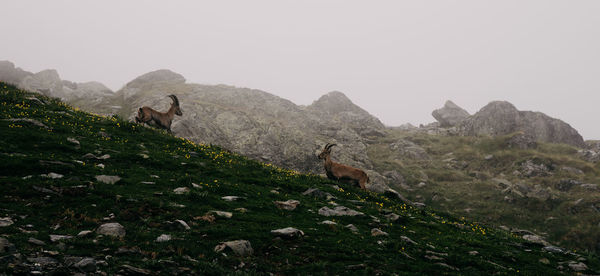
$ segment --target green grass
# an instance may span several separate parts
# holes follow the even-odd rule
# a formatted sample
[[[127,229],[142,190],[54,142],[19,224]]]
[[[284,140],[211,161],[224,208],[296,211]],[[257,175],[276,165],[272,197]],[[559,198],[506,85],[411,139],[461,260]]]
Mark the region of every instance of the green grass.
[[[65,256],[85,256],[107,261],[108,265],[97,267],[110,275],[115,274],[123,264],[149,269],[159,274],[282,274],[357,274],[361,275],[390,274],[406,275],[425,274],[435,275],[446,274],[557,274],[557,263],[577,259],[574,255],[552,254],[541,251],[541,246],[528,244],[507,232],[429,209],[416,209],[392,198],[346,186],[335,187],[336,183],[315,175],[306,175],[254,161],[211,145],[201,145],[113,117],[103,117],[76,110],[56,100],[19,90],[7,84],[0,84],[0,180],[2,192],[0,207],[2,215],[11,217],[16,223],[7,227],[0,227],[0,234],[15,245],[19,253],[26,257],[41,254],[41,248],[26,242],[30,236],[47,242],[43,250],[60,252],[55,258],[62,261]],[[318,188],[335,196],[334,202],[367,214],[361,217],[322,217],[316,211],[333,203],[301,194],[309,188]],[[83,230],[94,230],[101,224],[108,221],[121,223],[128,231],[124,238],[99,237],[95,234],[64,241],[64,246],[49,241],[49,234],[75,235]],[[222,241],[249,239],[255,252],[252,256],[242,257],[214,252],[214,247]],[[270,230],[292,226],[305,232],[305,236],[295,239],[274,239]],[[212,209],[233,212],[232,219],[217,218],[213,223],[198,219]],[[277,210],[274,200],[300,199],[301,205],[294,211]],[[8,259],[0,258],[0,272],[11,274],[20,272]],[[96,182],[96,175],[119,175],[122,179],[113,185]],[[191,227],[191,231],[170,229],[166,221],[185,220]],[[600,264],[594,255],[585,256],[591,273],[600,271]],[[6,121],[15,118],[30,118],[43,123],[47,128],[20,121]],[[449,254],[441,260],[428,260],[428,251]],[[161,244],[154,241],[161,234],[171,234],[174,240]],[[374,237],[369,233],[373,227],[389,233],[388,237]],[[392,223],[382,215],[386,212],[394,212],[402,217]],[[83,158],[88,152],[98,156],[109,154],[111,158],[100,160]],[[190,194],[178,195],[171,192],[178,187],[190,187]],[[220,198],[229,195],[242,196],[243,200],[228,202]],[[64,175],[62,179],[51,179],[40,176],[52,172]],[[119,248],[137,249],[137,253],[118,254]],[[346,224],[354,224],[359,230],[357,235],[345,228]],[[457,181],[469,179],[463,174],[450,177]],[[406,236],[419,244],[414,245],[402,240],[400,236]],[[338,223],[332,226],[318,223],[328,219]],[[443,263],[461,270],[448,269],[436,263]],[[539,263],[540,258],[548,258],[550,265]],[[69,141],[69,137],[79,141],[79,147]],[[238,212],[236,208],[246,208],[248,212]],[[469,251],[479,251],[478,255],[469,255]],[[21,229],[38,231],[27,234]],[[441,179],[448,172],[440,172]],[[46,103],[39,104],[33,97]]]
[[[587,162],[577,157],[577,149],[567,145],[558,144],[538,143],[538,148],[522,150],[507,147],[507,142],[514,134],[496,137],[466,137],[430,135],[403,131],[391,130],[387,136],[369,146],[369,157],[373,162],[377,171],[397,170],[404,176],[410,190],[404,190],[399,186],[391,185],[412,200],[424,202],[435,209],[496,226],[504,225],[515,228],[526,229],[542,234],[550,241],[558,245],[596,253],[600,245],[600,214],[589,206],[598,202],[600,192],[583,189],[576,186],[567,191],[559,190],[561,181],[574,180],[584,183],[600,183],[600,172],[598,164]],[[521,198],[513,196],[514,201],[506,201],[502,189],[498,187],[493,178],[503,178],[515,183],[524,183],[532,188],[537,185],[552,192],[553,198],[544,201],[533,198]],[[387,145],[401,139],[411,141],[424,149],[430,158],[426,160],[416,160],[406,156],[397,156]],[[521,165],[529,160],[536,164],[546,164],[550,169],[551,175],[528,177],[514,174],[521,169]],[[567,167],[580,170],[584,174],[577,174],[560,168]],[[580,198],[583,202],[574,212],[572,206]],[[420,188],[416,185],[422,181],[427,182],[426,186]],[[489,154],[492,158],[486,159]]]

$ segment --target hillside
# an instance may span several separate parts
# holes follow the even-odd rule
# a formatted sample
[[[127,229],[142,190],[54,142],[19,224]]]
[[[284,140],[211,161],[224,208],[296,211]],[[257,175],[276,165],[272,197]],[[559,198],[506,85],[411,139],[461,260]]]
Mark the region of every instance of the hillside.
[[[327,142],[338,143],[331,156],[334,160],[363,169],[368,173],[372,183],[366,187],[372,191],[382,192],[391,187],[415,202],[429,205],[436,209],[496,226],[504,226],[515,231],[527,229],[560,246],[598,252],[600,247],[600,143],[593,141],[584,142],[576,130],[566,123],[538,112],[522,111],[507,102],[493,102],[471,115],[451,101],[431,114],[440,122],[420,127],[387,127],[340,92],[328,92],[308,106],[298,106],[290,101],[260,90],[221,85],[188,84],[182,75],[164,69],[142,74],[114,93],[97,82],[76,83],[60,79],[56,70],[45,70],[34,74],[15,67],[12,63],[0,60],[0,80],[10,81],[42,94],[60,98],[72,105],[87,111],[110,116],[114,114],[131,121],[137,109],[145,105],[165,111],[171,102],[166,96],[172,93],[179,95],[184,115],[175,119],[173,125],[174,134],[197,143],[213,144],[255,160],[306,173],[323,174],[322,164],[315,157]]]
[[[527,229],[558,245],[592,251],[600,251],[600,164],[582,160],[582,150],[568,145],[536,142],[524,133],[515,133],[494,137],[431,135],[418,130],[389,130],[388,134],[370,145],[368,149],[375,170],[382,171],[384,175],[397,178],[396,185],[390,185],[410,200],[425,203],[434,209],[465,217],[498,227],[503,226],[514,230]]]
[[[0,182],[4,191],[0,203],[0,271],[10,274],[87,272],[100,274],[146,275],[155,274],[220,274],[234,272],[265,274],[343,274],[491,274],[555,274],[576,272],[599,273],[600,265],[597,257],[542,245],[529,235],[527,241],[512,233],[456,217],[406,205],[393,196],[360,191],[353,187],[339,186],[319,176],[303,174],[254,161],[214,146],[198,144],[124,121],[117,117],[103,117],[79,111],[56,100],[19,90],[10,85],[0,84]],[[295,210],[279,209],[274,201],[299,200]],[[301,230],[289,236],[271,231],[291,227]],[[335,213],[335,209],[357,216],[325,216]]]

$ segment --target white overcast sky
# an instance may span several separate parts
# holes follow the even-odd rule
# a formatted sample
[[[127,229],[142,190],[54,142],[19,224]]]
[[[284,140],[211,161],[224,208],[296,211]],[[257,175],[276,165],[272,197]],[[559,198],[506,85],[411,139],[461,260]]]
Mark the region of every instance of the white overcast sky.
[[[382,120],[387,125],[432,123],[431,111],[449,99],[473,113],[492,100],[507,100],[522,110],[540,111],[563,120],[579,130],[585,139],[600,139],[600,0],[561,1],[549,0],[382,1],[320,0],[166,1],[132,0],[90,1],[84,0],[58,1],[0,0],[2,12],[0,19],[0,60],[10,60],[23,69],[35,72],[49,68],[57,69],[62,78],[76,82],[99,81],[116,90],[132,79],[149,71],[166,68],[184,75],[189,82],[208,84],[226,84],[263,90],[305,106],[329,91],[340,90],[354,102]]]

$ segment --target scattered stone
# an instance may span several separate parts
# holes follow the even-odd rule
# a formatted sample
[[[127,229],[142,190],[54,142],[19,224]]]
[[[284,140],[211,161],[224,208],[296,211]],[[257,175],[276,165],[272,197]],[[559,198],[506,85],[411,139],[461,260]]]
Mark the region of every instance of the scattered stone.
[[[0,253],[11,253],[16,251],[15,246],[6,239],[1,237],[0,238]]]
[[[160,243],[162,242],[166,242],[171,240],[171,236],[166,234],[162,234],[158,237],[157,237],[155,241]]]
[[[337,225],[337,223],[329,220],[326,220],[321,222],[318,224],[333,225]]]
[[[192,187],[198,189],[202,189],[203,187],[198,184],[194,183],[191,183]]]
[[[107,184],[114,184],[122,179],[118,176],[104,175],[99,175],[95,177],[97,181]]]
[[[87,236],[92,233],[94,232],[90,230],[84,230],[80,232],[77,235],[77,237],[83,237]]]
[[[80,142],[74,138],[70,137],[69,138],[68,136],[67,141],[77,146],[78,147],[80,146]]]
[[[97,164],[96,167],[98,167],[102,169],[106,168],[105,167],[105,165],[101,163],[99,164]]]
[[[553,253],[566,253],[565,249],[559,247],[553,246],[546,246],[542,249],[545,251]]]
[[[383,216],[385,217],[389,220],[393,222],[398,220],[400,217],[400,216],[394,213],[390,213]]]
[[[226,201],[236,201],[242,199],[243,199],[243,197],[235,196],[224,196],[220,198]]]
[[[118,273],[122,274],[123,275],[152,275],[152,271],[135,267],[128,265],[123,265],[120,267],[120,271]]]
[[[3,119],[3,121],[18,122],[25,122],[30,123],[36,126],[45,128],[46,129],[50,129],[49,127],[40,122],[39,121],[27,118],[13,118],[9,119]]]
[[[223,251],[228,248],[232,250],[236,255],[244,257],[244,256],[248,256],[253,255],[254,252],[250,242],[246,240],[236,240],[232,241],[222,242],[214,248],[215,253],[219,253]]]
[[[175,220],[175,221],[179,226],[181,228],[185,230],[189,230],[191,229],[190,227],[185,221],[181,220]]]
[[[295,228],[289,227],[285,228],[273,230],[272,229],[271,233],[279,237],[286,238],[296,238],[304,235],[304,232]]]
[[[424,257],[429,260],[436,261],[440,260],[444,260],[444,259],[435,255],[425,255]]]
[[[334,199],[335,199],[335,197],[329,193],[325,192],[322,191],[316,188],[310,188],[304,192],[303,191],[303,195],[315,197],[327,200],[328,201]]]
[[[324,206],[326,207],[323,207],[318,210],[318,214],[324,216],[360,216],[364,215],[363,213],[353,210],[343,206],[337,206],[333,209],[328,208],[330,207]]]
[[[232,218],[233,214],[230,212],[222,211],[218,211],[214,210],[207,213],[218,215],[216,216],[227,218],[227,219]]]
[[[161,178],[157,175],[150,175],[151,178],[155,178],[158,179]]]
[[[539,262],[544,264],[548,265],[550,264],[550,260],[546,258],[543,258],[539,259]]]
[[[105,223],[107,224],[102,224],[96,231],[98,234],[111,236],[116,237],[123,237],[126,235],[126,231],[124,227],[120,224],[118,223]]]
[[[583,264],[585,263],[580,262],[578,263],[572,262],[568,264],[569,268],[574,271],[584,271],[588,269],[587,265]]]
[[[477,251],[469,251],[468,254],[472,256],[478,255],[480,253]]]
[[[277,207],[277,208],[285,210],[292,211],[296,209],[296,208],[300,203],[300,201],[296,200],[289,200],[285,201],[276,201],[274,202]]]
[[[140,183],[140,184],[153,185],[156,183],[154,182],[147,181],[143,181],[141,182]]]
[[[44,255],[45,254],[49,256],[57,256],[61,254],[57,251],[49,251],[43,250],[41,251]]]
[[[96,263],[94,259],[92,258],[83,258],[83,259],[73,265],[74,267],[79,269],[84,272],[95,272],[96,270]]]
[[[411,204],[415,207],[420,208],[425,208],[426,206],[426,204],[421,202],[413,202],[413,204]]]
[[[279,191],[275,190],[270,190],[271,193],[275,194],[279,194]]]
[[[483,158],[486,160],[490,160],[494,158],[494,156],[490,154],[491,155],[487,155]]]
[[[244,209],[243,207],[234,209],[234,210],[239,212],[241,213],[245,213],[249,211],[245,208]]]
[[[451,270],[459,271],[459,269],[457,268],[444,263],[434,263],[437,265],[447,268]]]
[[[380,220],[380,219],[374,216],[370,215],[370,216],[373,221],[373,222],[378,223],[382,222]]]
[[[358,229],[355,225],[351,224],[349,224],[344,227],[347,228],[354,233],[358,233],[359,230]]]
[[[104,154],[104,155],[97,157],[96,158],[100,160],[105,160],[110,158],[111,156],[108,154]]]
[[[404,203],[412,205],[412,202],[406,198],[401,194],[395,190],[390,188],[387,188],[383,190],[384,195],[389,196],[400,199]]]
[[[28,240],[28,242],[35,245],[42,246],[46,245],[46,243],[40,240],[36,239],[32,237],[31,236]]]
[[[71,239],[74,237],[67,235],[52,235],[51,233],[50,237],[50,241],[55,242],[65,240]]]
[[[110,158],[111,156],[109,154],[105,154],[101,156],[97,156],[91,153],[88,153],[82,156],[82,158],[86,159],[90,159],[105,160]]]
[[[150,157],[146,154],[142,153],[138,155],[140,156],[144,159],[148,159]]]
[[[87,159],[97,159],[97,158],[94,154],[90,153],[88,153],[84,155],[83,154],[82,158]]]
[[[4,218],[0,218],[0,227],[6,227],[11,225],[14,224],[14,223],[10,217],[2,217]]]
[[[417,184],[418,189],[419,188],[422,188],[426,186],[427,184],[425,182],[421,182]]]
[[[174,193],[179,195],[186,194],[190,192],[190,189],[187,187],[179,187],[173,190]]]
[[[390,235],[388,233],[381,230],[377,228],[373,228],[372,230],[371,228],[371,235],[374,236],[386,236]]]
[[[538,244],[545,246],[550,246],[550,244],[542,238],[540,236],[534,235],[525,235],[521,237],[523,238],[523,239],[531,243]]]
[[[31,258],[27,258],[27,261],[31,263],[38,264],[43,267],[46,266],[56,264],[58,263],[56,259],[49,257],[37,257],[33,258],[33,257]]]
[[[405,236],[401,236],[401,238],[400,236],[401,240],[407,243],[414,245],[418,245],[419,244],[415,242],[409,238]]]
[[[59,179],[64,177],[64,175],[52,172],[51,173],[45,174],[41,174],[40,176],[42,177],[54,179]]]

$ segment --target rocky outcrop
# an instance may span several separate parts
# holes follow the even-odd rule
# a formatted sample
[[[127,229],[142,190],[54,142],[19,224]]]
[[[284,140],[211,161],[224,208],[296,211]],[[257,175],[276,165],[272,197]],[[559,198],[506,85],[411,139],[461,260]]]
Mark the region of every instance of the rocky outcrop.
[[[384,125],[375,117],[356,105],[342,93],[337,91],[333,91],[324,95],[305,109],[312,115],[320,117],[324,124],[330,125],[331,127],[342,126],[346,126],[352,129],[362,136],[383,136]]]
[[[167,70],[159,70],[138,77],[116,93],[114,102],[122,103],[118,113],[121,117],[132,119],[140,106],[150,106],[158,110],[165,110],[169,108],[170,101],[166,98],[168,94],[177,94],[184,114],[173,121],[172,129],[175,134],[201,143],[216,144],[228,149],[261,161],[304,172],[323,173],[323,164],[315,157],[326,143],[337,143],[338,147],[334,150],[332,157],[335,161],[366,170],[374,169],[367,155],[367,144],[369,140],[385,134],[385,126],[376,118],[354,104],[342,92],[333,92],[326,94],[309,106],[299,106],[289,101],[263,91],[222,85],[205,85],[185,83],[185,79],[178,74]],[[387,185],[385,179],[382,184],[372,181],[371,186],[378,189]],[[370,179],[381,179],[374,172]]]
[[[64,96],[63,89],[63,84],[56,70],[51,69],[47,70],[44,70],[32,75],[28,76],[23,79],[19,85],[21,88],[32,91],[37,91],[47,96],[56,97],[62,98]]]
[[[504,101],[496,101],[488,104],[475,114],[461,122],[458,126],[459,133],[463,135],[489,135],[493,136],[504,135],[516,132],[522,132],[533,137],[537,141],[556,143],[563,143],[578,147],[584,147],[586,146],[580,134],[568,124],[558,119],[552,118],[540,112],[520,111],[512,104]]]
[[[448,99],[443,107],[432,112],[432,116],[440,123],[440,127],[451,127],[456,125],[464,120],[470,116],[468,112],[454,103]]]
[[[18,85],[27,77],[32,75],[34,75],[30,72],[25,71],[20,68],[16,68],[12,62],[8,61],[0,61],[0,81],[6,82],[11,84]]]
[[[106,101],[115,94],[106,86],[98,82],[93,82],[77,83],[61,79],[57,71],[53,69],[44,70],[34,74],[15,67],[14,64],[8,61],[0,61],[0,80],[17,86],[22,89],[38,92],[47,96],[59,98],[83,109],[90,110],[94,107],[110,105]],[[106,107],[101,109],[105,111]]]

